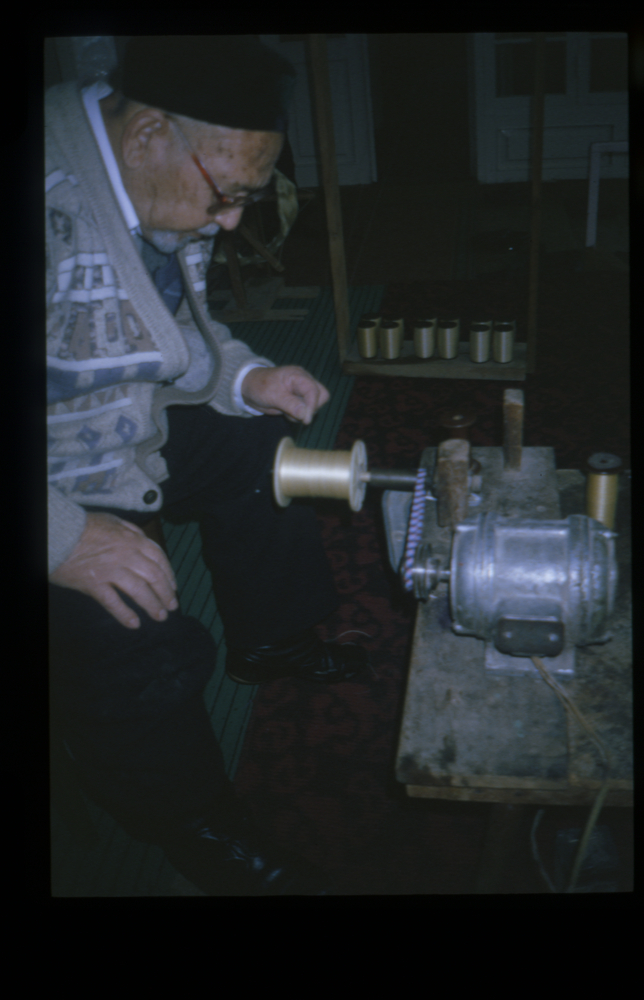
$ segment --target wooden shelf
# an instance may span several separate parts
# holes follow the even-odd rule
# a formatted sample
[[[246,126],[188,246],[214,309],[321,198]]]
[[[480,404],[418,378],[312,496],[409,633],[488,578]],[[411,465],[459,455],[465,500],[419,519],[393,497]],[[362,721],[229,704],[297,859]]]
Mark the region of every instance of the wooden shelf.
[[[341,366],[345,374],[356,375],[370,374],[379,376],[383,375],[432,378],[462,378],[515,381],[526,379],[526,343],[515,343],[513,361],[506,363],[499,363],[491,360],[483,363],[472,362],[469,356],[469,343],[465,341],[460,342],[458,357],[447,361],[436,356],[429,359],[421,359],[415,356],[412,341],[404,341],[400,357],[394,360],[388,360],[378,357],[371,359],[364,359],[359,354],[355,340],[349,348]]]

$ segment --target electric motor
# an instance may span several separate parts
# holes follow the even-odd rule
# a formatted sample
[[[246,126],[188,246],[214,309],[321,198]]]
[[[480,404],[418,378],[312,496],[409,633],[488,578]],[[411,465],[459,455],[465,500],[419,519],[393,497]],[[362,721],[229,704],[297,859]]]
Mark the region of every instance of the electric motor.
[[[453,536],[449,580],[451,612],[454,632],[492,641],[500,652],[517,656],[543,655],[556,656],[567,646],[605,641],[604,624],[613,607],[617,580],[613,533],[596,520],[580,515],[573,515],[564,520],[520,520],[501,517],[493,512],[468,519],[456,526]]]

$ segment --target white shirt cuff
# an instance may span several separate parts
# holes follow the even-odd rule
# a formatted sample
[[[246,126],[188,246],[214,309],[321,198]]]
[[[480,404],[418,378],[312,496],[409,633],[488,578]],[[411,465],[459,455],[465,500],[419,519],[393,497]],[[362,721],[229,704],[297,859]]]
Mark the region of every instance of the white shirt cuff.
[[[257,411],[246,404],[242,398],[241,387],[244,379],[248,372],[254,368],[261,367],[271,367],[263,363],[250,362],[241,369],[236,378],[233,387],[233,398],[236,404],[241,408],[254,415],[263,415],[261,411]]]

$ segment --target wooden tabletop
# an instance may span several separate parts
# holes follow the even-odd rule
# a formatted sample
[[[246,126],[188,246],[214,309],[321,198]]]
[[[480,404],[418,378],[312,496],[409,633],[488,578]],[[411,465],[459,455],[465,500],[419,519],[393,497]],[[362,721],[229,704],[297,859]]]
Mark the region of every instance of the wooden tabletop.
[[[418,603],[407,691],[396,765],[397,779],[406,785],[409,796],[468,801],[554,805],[590,805],[602,785],[601,758],[592,740],[569,714],[534,666],[521,676],[497,676],[484,668],[484,641],[452,633],[447,583],[441,583],[427,601]],[[606,745],[611,759],[606,806],[631,806],[633,801],[631,603],[629,552],[627,498],[620,494],[622,518],[617,554],[620,576],[615,607],[608,626],[614,637],[606,644],[576,648],[575,676],[556,678]],[[553,454],[550,468],[559,493],[538,504],[546,518],[584,512],[584,480],[580,473],[555,474]],[[472,455],[485,463],[497,449],[473,448]],[[498,489],[489,493],[486,504],[500,512]],[[539,460],[551,449],[523,449],[543,453]]]

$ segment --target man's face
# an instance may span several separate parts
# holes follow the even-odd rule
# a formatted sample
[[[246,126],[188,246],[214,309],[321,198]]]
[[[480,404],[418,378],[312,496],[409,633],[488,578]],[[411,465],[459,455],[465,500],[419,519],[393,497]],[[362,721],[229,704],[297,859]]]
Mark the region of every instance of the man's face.
[[[193,240],[213,236],[221,228],[232,230],[239,226],[244,207],[222,207],[191,156],[192,149],[221,192],[230,197],[253,193],[269,184],[284,138],[278,133],[245,131],[216,126],[201,128],[189,136],[190,149],[172,121],[153,109],[145,109],[130,122],[123,136],[123,180],[141,223],[142,236],[164,253],[174,252]]]

